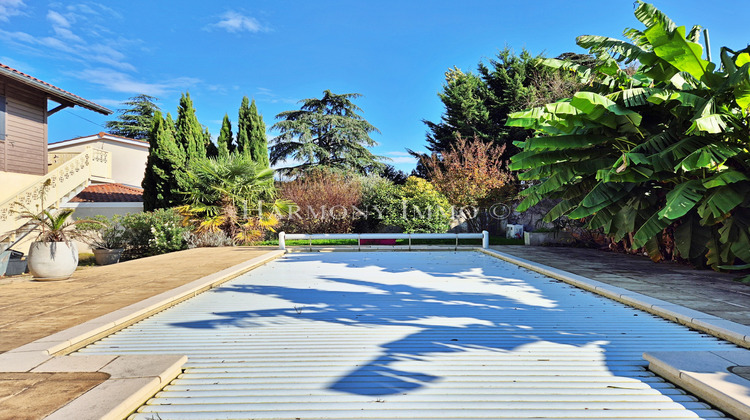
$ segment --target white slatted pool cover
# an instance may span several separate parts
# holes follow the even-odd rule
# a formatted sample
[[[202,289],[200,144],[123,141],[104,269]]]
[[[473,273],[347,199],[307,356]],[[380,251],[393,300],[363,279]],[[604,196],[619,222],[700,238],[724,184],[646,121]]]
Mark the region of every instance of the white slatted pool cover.
[[[185,372],[130,417],[138,419],[395,419],[614,418],[712,418],[724,416],[646,370],[641,354],[645,351],[676,350],[727,350],[733,345],[477,252],[302,253],[288,255],[80,350],[88,354],[184,354],[190,356]]]

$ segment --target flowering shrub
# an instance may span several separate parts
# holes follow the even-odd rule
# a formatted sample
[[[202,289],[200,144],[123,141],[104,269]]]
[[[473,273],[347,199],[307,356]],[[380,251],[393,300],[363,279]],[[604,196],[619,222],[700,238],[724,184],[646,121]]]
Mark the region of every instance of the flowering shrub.
[[[410,176],[403,186],[394,185],[388,182],[375,182],[366,191],[363,207],[368,208],[368,219],[369,229],[377,221],[381,224],[375,228],[378,230],[390,226],[407,233],[441,233],[447,231],[450,227],[451,215],[451,208],[446,198],[434,188],[432,184],[421,178]]]
[[[120,221],[128,245],[124,254],[125,258],[130,259],[159,254],[180,250],[187,248],[185,235],[190,229],[182,225],[182,217],[172,209],[160,209],[152,212],[135,213],[124,215]]]

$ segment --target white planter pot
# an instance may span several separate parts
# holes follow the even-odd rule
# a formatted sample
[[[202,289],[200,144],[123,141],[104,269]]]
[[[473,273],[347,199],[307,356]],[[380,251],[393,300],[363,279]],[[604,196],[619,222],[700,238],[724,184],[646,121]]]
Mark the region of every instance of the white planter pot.
[[[33,276],[35,280],[61,280],[68,279],[76,269],[78,262],[78,251],[75,242],[35,242],[31,244],[27,258],[29,271]]]
[[[98,265],[108,265],[118,263],[122,254],[124,250],[122,247],[118,249],[93,249],[97,266]]]

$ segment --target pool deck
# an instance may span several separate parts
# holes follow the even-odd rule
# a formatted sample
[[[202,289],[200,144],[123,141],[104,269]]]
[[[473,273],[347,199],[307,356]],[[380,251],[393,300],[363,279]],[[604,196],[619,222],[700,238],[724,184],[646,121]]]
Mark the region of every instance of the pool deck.
[[[65,365],[66,357],[52,357],[67,352],[153,312],[157,301],[162,303],[168,294],[174,303],[200,292],[280,255],[274,248],[203,248],[141,259],[111,266],[81,269],[68,281],[43,283],[26,280],[0,280],[0,353],[0,388],[0,419],[40,419],[55,413],[48,418],[66,418],[66,404],[82,394],[76,401],[104,410],[75,418],[101,418],[104,412],[116,418],[116,412],[103,407],[95,391],[104,389],[106,383],[125,384],[148,383],[152,388],[161,386],[179,372],[181,359],[179,355],[134,362],[125,360],[125,356],[91,359],[82,366]],[[495,250],[633,292],[722,318],[750,328],[750,286],[733,281],[735,276],[671,264],[655,264],[644,257],[584,249],[552,247],[494,246]],[[676,370],[662,369],[661,375],[676,380],[689,369],[679,366]],[[139,317],[123,320],[123,311],[139,305]],[[82,330],[91,330],[92,322],[97,322],[97,333],[79,341]],[[122,367],[139,363],[147,363],[139,374]],[[654,360],[667,359],[667,355],[654,355]],[[92,373],[70,375],[71,371]]]

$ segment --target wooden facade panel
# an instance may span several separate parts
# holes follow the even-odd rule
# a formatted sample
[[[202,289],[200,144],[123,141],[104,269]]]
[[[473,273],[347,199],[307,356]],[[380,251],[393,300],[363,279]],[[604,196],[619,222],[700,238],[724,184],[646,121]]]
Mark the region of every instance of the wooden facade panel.
[[[46,107],[46,95],[28,86],[12,81],[8,81],[5,86],[5,95],[26,103],[30,104],[34,107],[42,106]]]
[[[6,81],[3,85],[2,90],[7,101],[6,110],[6,139],[1,146],[4,151],[0,169],[5,171],[40,175],[46,174],[47,166],[46,111],[47,101],[44,95],[23,85]]]

